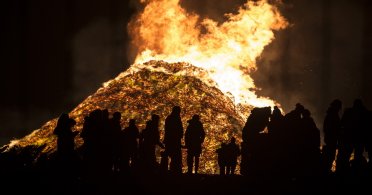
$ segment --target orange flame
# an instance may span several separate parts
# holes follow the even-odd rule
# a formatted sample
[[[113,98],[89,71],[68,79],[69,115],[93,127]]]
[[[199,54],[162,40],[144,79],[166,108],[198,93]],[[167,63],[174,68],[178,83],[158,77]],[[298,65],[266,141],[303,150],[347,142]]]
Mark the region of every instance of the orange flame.
[[[253,80],[249,74],[256,69],[256,58],[260,56],[265,46],[269,44],[274,38],[274,30],[279,30],[285,28],[288,24],[286,20],[280,15],[278,9],[264,0],[254,2],[248,1],[240,8],[236,14],[229,13],[224,15],[227,17],[226,21],[220,24],[208,18],[202,19],[197,15],[193,13],[189,13],[179,5],[180,0],[141,0],[141,2],[146,4],[143,11],[129,24],[129,30],[133,40],[133,45],[139,50],[135,60],[136,65],[151,60],[163,60],[169,62],[187,62],[204,69],[210,74],[204,78],[199,78],[207,83],[211,79],[216,82],[217,86],[223,93],[228,94],[236,104],[246,104],[259,107],[276,105],[274,101],[268,98],[258,97],[255,93],[256,88]]]

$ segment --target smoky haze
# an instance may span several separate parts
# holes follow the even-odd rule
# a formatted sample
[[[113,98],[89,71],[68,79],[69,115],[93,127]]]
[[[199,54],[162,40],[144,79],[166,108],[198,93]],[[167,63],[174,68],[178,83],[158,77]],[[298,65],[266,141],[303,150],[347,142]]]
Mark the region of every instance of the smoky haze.
[[[340,1],[285,1],[281,8],[282,12],[292,25],[282,32],[278,32],[276,40],[266,48],[258,62],[259,69],[254,76],[257,85],[262,87],[261,94],[272,97],[282,104],[286,111],[292,110],[296,102],[300,102],[312,111],[314,117],[320,127],[328,104],[335,98],[342,100],[344,108],[350,106],[355,98],[362,98],[369,109],[372,105],[371,92],[371,78],[365,75],[366,71],[370,72],[371,60],[371,10],[371,1],[360,1],[342,0]]]
[[[138,1],[132,0],[128,1],[114,0],[107,1],[89,0],[76,1],[70,0],[50,2],[46,0],[23,1],[19,0],[6,1],[1,11],[2,38],[1,67],[1,83],[7,83],[2,87],[0,118],[0,144],[5,144],[12,138],[18,138],[41,126],[45,122],[63,112],[68,112],[109,79],[114,77],[127,68],[133,61],[133,54],[126,28],[128,21],[142,8]],[[372,18],[371,0],[282,0],[280,4],[276,1],[281,12],[291,24],[287,29],[275,33],[276,39],[266,48],[257,62],[258,69],[253,75],[259,95],[268,96],[281,104],[285,111],[290,111],[296,103],[300,102],[311,111],[320,129],[328,103],[335,98],[340,98],[346,107],[350,106],[355,97],[362,98],[368,107],[372,108],[371,78],[370,73],[372,68],[371,37]],[[186,9],[199,15],[203,18],[207,17],[220,22],[225,20],[224,14],[234,12],[246,1],[239,0],[181,0],[181,5]]]
[[[370,72],[371,60],[371,2],[364,0],[317,1],[305,0],[298,1],[292,0],[285,1],[270,1],[277,5],[281,12],[288,20],[290,25],[287,29],[276,32],[276,39],[267,46],[257,62],[258,70],[252,75],[258,88],[258,94],[272,98],[281,104],[286,112],[292,110],[298,101],[311,111],[320,128],[328,105],[334,98],[338,98],[344,102],[344,107],[350,106],[355,98],[362,98],[368,107],[372,106],[371,95],[367,92],[371,92],[370,77],[365,75],[365,70]],[[245,1],[238,0],[218,1],[209,0],[205,1],[190,0],[182,2],[183,7],[203,17],[208,17],[220,22],[225,20],[224,13],[230,13],[236,11],[239,6],[243,5]]]

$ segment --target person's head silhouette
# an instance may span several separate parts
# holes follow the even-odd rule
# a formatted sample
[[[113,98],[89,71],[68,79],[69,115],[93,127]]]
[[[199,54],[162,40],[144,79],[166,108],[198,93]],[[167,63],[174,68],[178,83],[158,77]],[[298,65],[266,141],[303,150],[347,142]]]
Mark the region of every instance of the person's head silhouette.
[[[57,125],[59,126],[62,125],[66,125],[68,123],[69,119],[69,118],[68,114],[64,113],[62,113],[58,119]]]
[[[236,141],[236,138],[235,137],[231,137],[231,138],[230,142],[233,143],[237,142]]]
[[[154,124],[158,124],[160,118],[159,115],[153,114],[151,118],[151,120]]]
[[[181,108],[178,106],[174,106],[172,109],[172,114],[177,115],[179,115],[181,111]]]
[[[130,126],[134,126],[136,121],[134,120],[136,119],[130,119],[129,124]]]
[[[364,107],[363,103],[361,99],[355,99],[353,103],[353,108],[358,109],[363,109]]]
[[[299,112],[301,112],[305,109],[303,105],[299,103],[297,103],[295,107],[295,110]]]
[[[121,117],[121,113],[119,112],[115,112],[113,115],[113,119],[116,120],[120,121]]]
[[[340,109],[342,106],[342,102],[338,99],[336,99],[332,101],[331,106],[332,107],[336,109]]]

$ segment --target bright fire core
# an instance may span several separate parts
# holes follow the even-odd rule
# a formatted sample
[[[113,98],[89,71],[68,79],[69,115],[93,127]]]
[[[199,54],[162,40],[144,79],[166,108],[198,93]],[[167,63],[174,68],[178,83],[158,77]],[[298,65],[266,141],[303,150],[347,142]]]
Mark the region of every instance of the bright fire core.
[[[265,46],[269,44],[274,38],[274,30],[279,30],[284,28],[288,25],[287,21],[283,18],[276,7],[270,4],[265,0],[253,2],[248,0],[235,14],[229,13],[225,15],[226,21],[220,24],[208,18],[202,19],[194,13],[189,13],[180,6],[180,0],[142,0],[141,2],[145,4],[143,11],[129,24],[129,30],[133,40],[133,45],[139,50],[135,62],[141,64],[150,60],[163,60],[169,62],[187,62],[204,69],[209,73],[203,78],[199,78],[207,83],[209,79],[213,80],[221,91],[233,99],[235,104],[245,104],[258,107],[267,106],[272,106],[276,103],[269,98],[259,97],[255,94],[255,85],[253,80],[249,74],[256,69],[256,58],[260,56]]]

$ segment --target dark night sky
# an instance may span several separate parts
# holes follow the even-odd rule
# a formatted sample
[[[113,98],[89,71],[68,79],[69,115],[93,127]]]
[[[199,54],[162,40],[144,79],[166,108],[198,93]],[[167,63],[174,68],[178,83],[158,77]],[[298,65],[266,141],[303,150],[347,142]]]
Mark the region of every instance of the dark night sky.
[[[1,71],[0,80],[2,84],[0,100],[0,145],[8,142],[11,138],[24,136],[32,130],[37,128],[50,119],[56,117],[62,112],[68,112],[105,82],[127,68],[132,61],[128,47],[129,39],[126,32],[126,24],[139,7],[134,1],[116,0],[101,1],[97,0],[60,0],[55,1],[39,0],[4,0],[0,10],[1,37]],[[372,60],[372,15],[371,0],[283,0],[280,10],[292,25],[286,30],[276,33],[276,40],[266,48],[258,63],[258,70],[253,76],[258,87],[262,88],[259,94],[269,96],[281,103],[286,111],[291,110],[296,102],[301,102],[312,111],[315,119],[320,124],[328,103],[335,98],[340,98],[346,107],[350,106],[354,98],[358,97],[363,99],[368,108],[372,108],[371,80]],[[194,12],[221,21],[224,13],[233,11],[238,5],[242,5],[243,0],[223,0],[219,1],[209,0],[183,0],[181,5]]]

